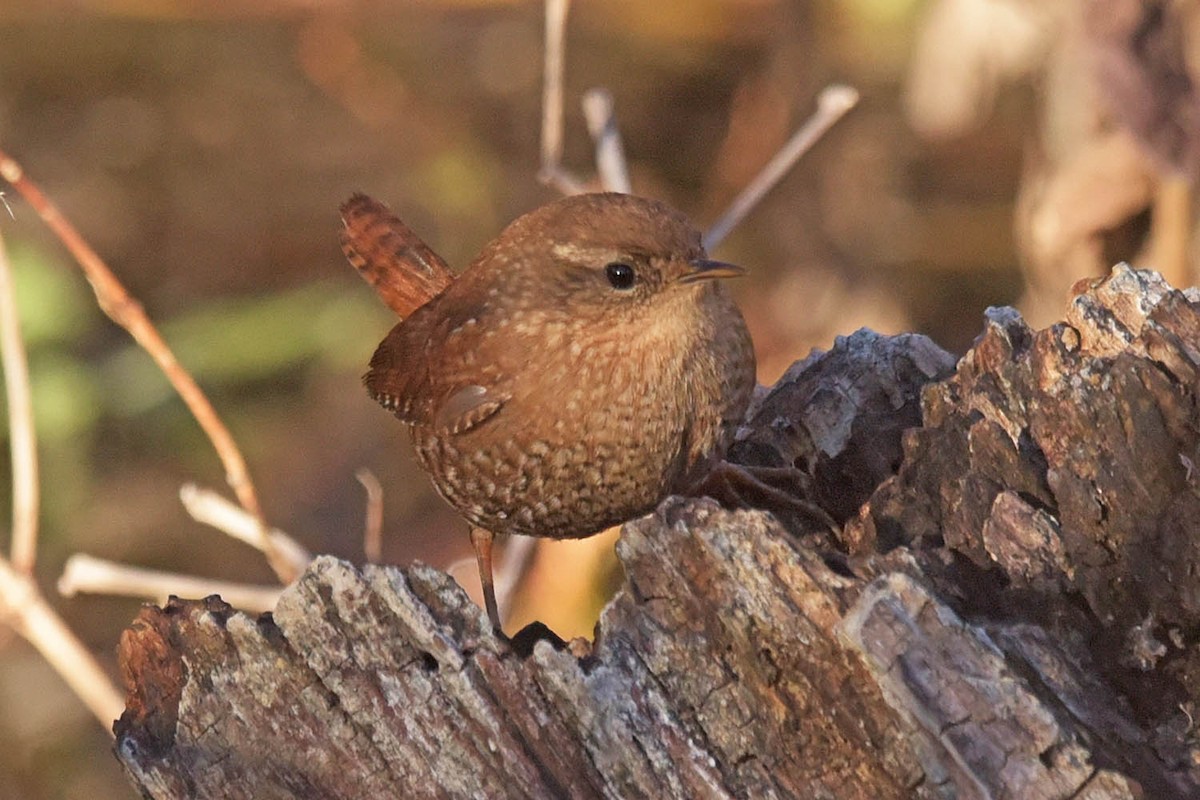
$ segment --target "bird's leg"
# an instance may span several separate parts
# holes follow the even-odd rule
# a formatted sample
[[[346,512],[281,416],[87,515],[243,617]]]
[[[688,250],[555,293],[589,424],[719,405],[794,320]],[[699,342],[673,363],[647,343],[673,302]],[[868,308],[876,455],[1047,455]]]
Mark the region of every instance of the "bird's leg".
[[[494,537],[492,532],[476,526],[470,526],[470,538],[475,554],[480,576],[486,611],[493,629],[496,633],[502,633],[500,616],[496,599],[492,568],[492,548]]]

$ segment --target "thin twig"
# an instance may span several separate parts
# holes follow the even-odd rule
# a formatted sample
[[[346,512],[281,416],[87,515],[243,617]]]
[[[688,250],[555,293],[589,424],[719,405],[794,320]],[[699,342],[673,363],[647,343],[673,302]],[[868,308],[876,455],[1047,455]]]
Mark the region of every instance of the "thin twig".
[[[854,88],[842,85],[832,85],[824,89],[818,97],[817,110],[806,122],[783,146],[759,173],[734,200],[726,211],[709,229],[704,236],[704,245],[707,250],[715,249],[729,233],[791,168],[797,160],[815,144],[827,130],[858,103],[859,95]]]
[[[541,168],[543,173],[547,174],[557,169],[561,162],[563,146],[563,77],[565,69],[565,26],[570,4],[569,0],[545,0],[545,19],[543,77],[543,110],[541,134]]]
[[[367,497],[365,526],[364,527],[364,553],[368,563],[380,563],[382,554],[383,490],[381,483],[371,470],[363,468],[356,471],[356,477],[365,489]]]
[[[193,484],[186,484],[180,488],[180,499],[188,513],[197,521],[210,526],[261,551],[263,540],[259,530],[257,520],[244,510],[213,491],[200,488]],[[291,571],[298,575],[312,561],[312,556],[299,544],[284,532],[271,527],[267,532],[271,546],[283,561],[287,563]]]
[[[121,714],[124,707],[123,697],[94,658],[47,603],[30,576],[16,572],[5,559],[0,558],[0,618],[5,618],[19,634],[32,644],[90,710],[105,729],[111,734],[112,722]]]
[[[630,176],[621,138],[615,119],[613,96],[606,88],[593,88],[586,92],[582,101],[583,110],[588,129],[595,145],[595,158],[600,183],[605,191],[628,193],[632,191]]]
[[[36,560],[39,504],[38,460],[28,368],[11,271],[2,237],[0,237],[0,357],[2,361],[8,408],[13,491],[11,561],[13,568],[24,574],[31,574]]]
[[[550,170],[561,162],[563,143],[563,83],[565,44],[565,27],[569,6],[569,0],[545,0],[545,22],[543,92],[543,113],[541,133],[541,165],[543,170]]]
[[[68,559],[57,585],[59,593],[69,598],[79,593],[110,595],[143,598],[163,603],[172,595],[188,598],[201,598],[217,594],[232,606],[251,612],[260,613],[274,609],[282,588],[277,586],[260,586],[208,579],[168,572],[146,569],[95,558],[84,554],[75,554]]]
[[[25,174],[21,165],[0,150],[0,175],[24,197],[72,254],[85,273],[96,295],[100,308],[115,322],[127,330],[155,361],[184,401],[212,443],[226,471],[226,479],[244,508],[256,521],[257,533],[268,561],[282,582],[289,583],[298,575],[293,564],[278,553],[269,536],[255,489],[237,444],[206,396],[189,373],[179,363],[138,302],[131,296],[109,268],[57,208]]]
[[[564,104],[563,99],[563,79],[565,68],[565,30],[570,0],[545,0],[545,26],[542,123],[541,136],[541,167],[537,177],[542,183],[552,186],[566,195],[578,194],[586,190],[583,183],[562,169]]]
[[[9,408],[10,440],[13,474],[13,563],[0,557],[0,617],[35,647],[86,705],[107,731],[124,708],[123,698],[101,667],[44,599],[31,574],[36,557],[38,502],[38,469],[27,365],[6,249],[0,238],[0,357],[3,361],[5,382]]]

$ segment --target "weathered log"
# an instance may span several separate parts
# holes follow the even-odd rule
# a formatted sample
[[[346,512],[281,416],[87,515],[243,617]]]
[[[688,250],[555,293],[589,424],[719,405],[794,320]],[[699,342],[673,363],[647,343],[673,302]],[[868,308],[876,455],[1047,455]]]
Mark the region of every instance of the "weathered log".
[[[1076,298],[1066,322],[1035,334],[1009,309],[989,311],[986,332],[957,366],[926,339],[858,333],[800,364],[756,403],[731,458],[753,467],[803,472],[797,485],[841,527],[830,531],[790,509],[726,510],[709,499],[668,499],[654,515],[626,524],[618,549],[627,582],[603,613],[594,645],[528,630],[509,642],[493,636],[482,614],[447,576],[426,566],[361,568],[323,556],[283,595],[274,614],[251,619],[214,598],[145,608],[121,642],[129,708],[116,726],[118,756],[146,797],[384,797],[1179,798],[1200,796],[1200,750],[1191,717],[1200,685],[1200,472],[1200,297],[1171,290],[1154,275],[1123,268]]]

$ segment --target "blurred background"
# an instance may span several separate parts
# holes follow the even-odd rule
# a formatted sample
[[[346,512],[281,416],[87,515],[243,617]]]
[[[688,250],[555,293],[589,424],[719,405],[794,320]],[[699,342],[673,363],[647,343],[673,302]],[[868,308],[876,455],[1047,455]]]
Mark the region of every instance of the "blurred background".
[[[465,526],[437,497],[415,463],[402,426],[365,396],[359,379],[374,348],[392,324],[390,313],[344,261],[337,243],[339,202],[360,189],[386,202],[457,269],[510,220],[557,195],[537,182],[543,15],[541,2],[434,0],[415,2],[196,0],[5,0],[0,6],[0,144],[43,186],[142,303],[214,402],[245,452],[268,518],[313,550],[361,562],[365,499],[354,472],[367,466],[384,486],[384,561],[449,566],[470,555]],[[752,270],[734,287],[757,344],[761,383],[772,383],[790,363],[864,325],[883,332],[922,331],[957,355],[969,348],[988,305],[1018,304],[1039,327],[1061,317],[1071,284],[1125,258],[1189,279],[1196,108],[1190,71],[1197,39],[1190,2],[957,0],[585,0],[574,5],[567,25],[566,168],[592,175],[591,145],[577,103],[587,87],[610,88],[637,192],[667,200],[705,227],[811,112],[819,89],[836,80],[859,88],[862,103],[817,146],[714,254]],[[98,311],[86,282],[31,209],[8,190],[0,222],[17,278],[35,395],[44,500],[38,576],[50,599],[115,677],[115,645],[140,603],[107,597],[58,598],[54,584],[71,552],[229,580],[270,583],[273,577],[258,554],[190,520],[177,500],[185,481],[224,490],[222,468],[193,420],[145,354]],[[31,647],[0,626],[0,798],[133,797],[104,732]],[[564,636],[589,635],[602,603],[619,581],[610,538],[539,549],[512,611],[513,627],[539,617]],[[471,563],[454,573],[471,585]]]

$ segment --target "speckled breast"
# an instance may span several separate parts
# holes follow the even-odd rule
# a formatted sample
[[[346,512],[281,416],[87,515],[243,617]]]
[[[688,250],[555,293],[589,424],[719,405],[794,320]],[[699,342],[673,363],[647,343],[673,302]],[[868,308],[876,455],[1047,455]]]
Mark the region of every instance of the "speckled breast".
[[[672,455],[661,453],[661,447],[625,448],[588,441],[560,442],[545,439],[519,440],[513,437],[471,436],[474,431],[462,436],[414,435],[419,457],[432,476],[440,494],[472,523],[494,532],[565,538],[583,537],[651,510],[662,495],[661,480],[645,476],[668,471]]]
[[[575,362],[556,375],[553,363],[542,363],[530,380],[540,391],[514,396],[495,417],[458,435],[417,425],[411,430],[418,455],[442,496],[472,523],[494,532],[565,538],[583,537],[651,511],[664,496],[680,489],[701,461],[722,454],[749,400],[754,384],[754,357],[740,313],[718,292],[713,299],[721,304],[721,319],[706,327],[690,347],[678,353],[655,352],[636,360],[623,351],[617,359],[603,352],[588,353],[587,367]]]

